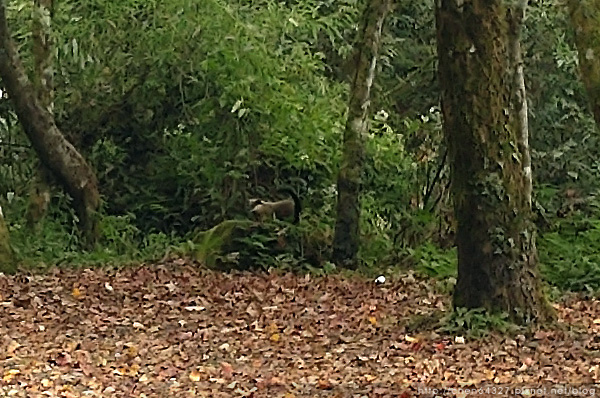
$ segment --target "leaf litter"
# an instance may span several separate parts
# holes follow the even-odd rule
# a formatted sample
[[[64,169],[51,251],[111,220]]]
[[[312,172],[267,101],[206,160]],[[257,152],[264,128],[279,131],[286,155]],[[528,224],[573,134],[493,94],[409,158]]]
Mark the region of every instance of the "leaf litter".
[[[0,396],[13,397],[358,397],[468,396],[464,389],[486,387],[477,396],[496,396],[514,386],[590,386],[600,381],[600,301],[571,294],[554,305],[560,318],[558,324],[548,329],[506,334],[492,332],[481,338],[447,334],[432,326],[409,327],[412,319],[448,312],[451,296],[439,292],[435,281],[410,274],[393,278],[381,286],[366,278],[337,276],[319,277],[281,273],[264,274],[211,272],[178,261],[168,264],[139,266],[117,270],[95,269],[54,269],[46,274],[0,276]],[[531,396],[531,390],[511,391],[512,396]]]

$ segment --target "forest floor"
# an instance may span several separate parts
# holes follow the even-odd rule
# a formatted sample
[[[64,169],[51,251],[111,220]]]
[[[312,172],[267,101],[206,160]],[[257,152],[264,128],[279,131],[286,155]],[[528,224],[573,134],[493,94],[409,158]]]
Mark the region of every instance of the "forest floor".
[[[554,304],[560,319],[556,327],[535,331],[491,332],[483,337],[449,334],[423,322],[422,331],[409,328],[410,323],[447,311],[450,300],[435,280],[416,277],[410,273],[379,285],[363,278],[297,276],[290,274],[231,274],[203,271],[180,260],[170,264],[128,267],[121,270],[57,269],[42,275],[0,276],[0,397],[419,397],[442,396],[552,396],[551,388],[568,388],[572,396],[595,396],[600,376],[600,358],[596,355],[600,342],[600,301],[569,296]],[[535,387],[546,390],[526,390]]]

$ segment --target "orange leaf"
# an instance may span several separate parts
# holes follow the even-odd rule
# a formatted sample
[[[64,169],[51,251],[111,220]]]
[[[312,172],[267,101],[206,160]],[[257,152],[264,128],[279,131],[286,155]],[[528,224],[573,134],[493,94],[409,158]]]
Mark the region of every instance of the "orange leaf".
[[[79,288],[75,287],[74,287],[72,291],[72,295],[75,299],[79,299],[82,295],[82,294]]]
[[[194,370],[189,374],[189,379],[194,382],[196,382],[200,381],[201,375],[200,371]]]
[[[17,375],[21,372],[17,369],[11,369],[7,371],[6,371],[3,376],[3,381],[8,383],[9,382]]]
[[[275,333],[271,335],[270,340],[274,342],[279,342],[280,338],[280,334],[279,333]]]
[[[326,380],[322,379],[318,381],[317,387],[322,390],[329,390],[333,388],[333,386],[329,380]]]
[[[130,366],[129,365],[128,374],[130,376],[137,376],[138,373],[140,369],[140,366],[136,363],[135,363]]]

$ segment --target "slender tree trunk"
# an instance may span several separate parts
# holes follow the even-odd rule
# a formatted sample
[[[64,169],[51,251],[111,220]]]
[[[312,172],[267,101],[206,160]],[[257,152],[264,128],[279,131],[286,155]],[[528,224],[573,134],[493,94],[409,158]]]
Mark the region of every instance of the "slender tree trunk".
[[[442,0],[437,3],[436,14],[440,85],[442,89],[442,108],[451,169],[452,193],[457,221],[458,279],[454,295],[454,306],[473,308],[482,307],[492,311],[505,311],[517,322],[544,321],[553,316],[543,294],[537,268],[537,257],[530,199],[530,175],[527,171],[528,153],[525,137],[527,125],[523,79],[519,76],[523,64],[518,61],[520,50],[511,38],[518,38],[521,20],[513,15],[519,11],[509,12],[503,0]]]
[[[53,75],[54,75],[53,48],[51,29],[53,0],[34,0],[33,23],[32,29],[34,64],[34,77],[33,82],[37,96],[42,106],[52,115],[54,106],[53,98],[54,94]],[[46,214],[50,198],[50,172],[44,167],[42,163],[38,163],[30,189],[29,198],[29,203],[26,216],[28,226],[33,229],[37,229],[39,224]]]
[[[600,126],[600,0],[567,0],[570,17],[575,33],[575,39],[578,52],[579,66],[581,77],[586,89],[594,118],[597,126]]]
[[[355,71],[351,88],[348,115],[343,140],[343,154],[337,182],[338,195],[337,202],[337,214],[333,248],[333,260],[336,264],[346,267],[355,268],[357,264],[357,255],[359,246],[360,190],[362,180],[364,157],[364,137],[368,130],[370,98],[370,90],[374,79],[383,23],[390,6],[390,0],[368,0],[363,17],[357,45]]]
[[[100,202],[97,179],[94,172],[83,157],[65,137],[57,127],[51,113],[40,103],[33,86],[28,79],[13,42],[7,25],[5,0],[0,0],[0,75],[5,85],[6,90],[14,105],[15,111],[27,135],[44,166],[48,168],[73,198],[75,209],[80,219],[80,228],[87,245],[93,245],[98,237],[98,223],[97,212]]]
[[[524,66],[520,42],[521,32],[527,4],[527,0],[518,0],[509,10],[508,16],[509,24],[509,31],[508,35],[509,45],[508,49],[509,53],[510,70],[513,77],[512,98],[512,106],[516,113],[515,127],[517,130],[518,142],[517,140],[518,148],[522,158],[522,163],[524,178],[524,192],[528,206],[532,206],[532,169],[529,142],[528,110],[524,72]]]
[[[15,260],[12,249],[10,243],[9,234],[8,229],[5,223],[1,206],[0,209],[0,272],[4,273],[9,274],[16,272],[16,265]]]

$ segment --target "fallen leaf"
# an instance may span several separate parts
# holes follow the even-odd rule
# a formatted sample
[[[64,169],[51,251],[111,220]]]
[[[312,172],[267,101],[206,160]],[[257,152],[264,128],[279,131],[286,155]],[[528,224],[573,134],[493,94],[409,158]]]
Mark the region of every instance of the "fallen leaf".
[[[233,374],[233,369],[232,365],[227,362],[222,362],[221,365],[221,372],[223,376],[227,378],[231,378]]]
[[[75,287],[74,287],[72,291],[72,295],[75,299],[79,299],[82,295],[82,294],[79,288]]]
[[[194,370],[189,374],[189,379],[194,382],[196,382],[200,381],[201,375],[200,371]]]
[[[328,380],[324,379],[320,379],[317,384],[317,388],[321,390],[331,390],[333,387],[332,383]]]
[[[4,373],[3,378],[2,380],[7,383],[11,381],[14,377],[20,373],[21,372],[17,369],[9,369]]]
[[[187,311],[204,311],[206,308],[202,306],[188,306],[184,307]]]
[[[278,326],[274,323],[270,323],[268,327],[267,328],[267,333],[272,334],[273,334],[279,331],[279,330]]]

